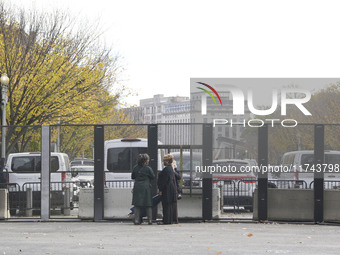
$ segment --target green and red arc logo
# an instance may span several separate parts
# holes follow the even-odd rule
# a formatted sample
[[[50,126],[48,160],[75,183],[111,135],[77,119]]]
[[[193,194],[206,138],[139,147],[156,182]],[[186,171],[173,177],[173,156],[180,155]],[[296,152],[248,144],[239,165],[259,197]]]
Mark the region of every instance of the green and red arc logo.
[[[219,101],[222,107],[222,102],[220,97],[216,90],[211,86],[205,83],[201,82],[197,82],[197,83],[207,87],[208,88],[216,95],[219,100]],[[216,106],[217,104],[217,103],[215,99],[215,98],[211,92],[204,88],[198,87],[197,88],[207,93],[213,100],[215,104]]]

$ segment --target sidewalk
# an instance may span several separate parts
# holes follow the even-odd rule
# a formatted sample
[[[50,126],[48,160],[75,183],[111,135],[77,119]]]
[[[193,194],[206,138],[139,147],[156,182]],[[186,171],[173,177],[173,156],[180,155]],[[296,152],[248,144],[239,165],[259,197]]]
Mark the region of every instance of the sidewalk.
[[[322,225],[283,224],[237,223],[184,223],[176,225],[144,225],[136,226],[129,222],[120,223],[107,221],[98,223],[86,222],[0,222],[0,254],[70,254],[74,255],[79,254],[174,254],[297,254],[339,254],[340,246],[339,238],[340,234],[340,226]]]

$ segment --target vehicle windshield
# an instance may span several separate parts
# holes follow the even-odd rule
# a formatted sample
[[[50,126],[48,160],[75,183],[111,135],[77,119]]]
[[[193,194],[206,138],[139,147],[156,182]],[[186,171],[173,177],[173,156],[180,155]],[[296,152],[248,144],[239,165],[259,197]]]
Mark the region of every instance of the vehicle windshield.
[[[123,147],[121,148],[112,148],[108,149],[107,154],[107,169],[112,172],[131,172],[133,168],[137,163],[137,155],[147,153],[147,148],[145,147]]]
[[[70,162],[70,166],[72,167],[73,166],[83,165],[90,166],[94,166],[94,161],[92,160],[74,160]]]
[[[183,172],[190,172],[190,156],[183,156],[182,161],[182,169],[180,163],[180,156],[175,155],[174,158],[176,162],[177,166],[178,171],[179,170],[183,169]],[[196,169],[196,166],[201,166],[201,160],[198,158],[193,157],[192,162],[192,169]]]
[[[91,169],[87,168],[81,168],[77,169],[79,175],[86,176],[84,175],[89,176],[93,176],[94,174],[94,169],[90,168]]]
[[[84,168],[80,167],[73,167],[71,168],[72,176],[74,177],[78,175],[79,176],[94,176],[94,168],[82,167]]]

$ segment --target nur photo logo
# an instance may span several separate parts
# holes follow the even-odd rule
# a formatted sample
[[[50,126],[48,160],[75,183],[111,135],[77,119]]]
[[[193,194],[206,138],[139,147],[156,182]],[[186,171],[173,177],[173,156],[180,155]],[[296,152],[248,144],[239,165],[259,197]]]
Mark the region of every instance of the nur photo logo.
[[[210,89],[217,97],[218,98],[221,105],[222,107],[222,102],[220,97],[216,90],[211,86],[205,83],[201,82],[197,82],[197,83],[202,85]],[[202,96],[201,104],[202,108],[201,107],[202,113],[202,115],[206,115],[207,113],[207,108],[206,97],[204,96]],[[214,97],[211,92],[206,89],[199,87],[196,88],[199,89],[203,91],[209,95],[212,99],[213,100],[215,105],[217,105],[217,103]]]
[[[252,89],[247,89],[245,94],[241,88],[236,87],[238,86],[223,84],[214,84],[214,87],[210,84],[199,81],[196,81],[196,84],[199,84],[205,87],[195,87],[200,90],[206,93],[201,94],[201,115],[207,115],[207,98],[211,98],[216,106],[217,102],[216,97],[219,101],[222,108],[223,103],[220,94],[223,95],[227,92],[230,93],[232,99],[232,113],[235,118],[235,115],[242,116],[246,116],[245,106],[248,106],[248,113],[259,116],[267,116],[273,114],[279,107],[281,116],[287,116],[287,106],[291,105],[298,108],[305,116],[311,116],[312,114],[308,111],[304,105],[306,103],[311,99],[311,92],[307,90],[294,88],[271,89],[271,105],[265,108],[261,107],[256,107],[254,104],[254,95]],[[293,127],[297,125],[297,121],[293,119],[285,119],[281,121],[280,119],[248,119],[247,124],[245,120],[241,123],[236,124],[243,124],[252,127],[258,127],[263,126],[265,122],[271,123],[274,127],[274,123],[280,121],[283,127]],[[218,118],[220,119],[213,119],[214,127],[217,125],[233,124],[233,120]],[[231,109],[225,109],[225,112],[230,111]],[[225,107],[231,104],[231,103],[224,105]],[[214,88],[218,88],[218,91]],[[286,125],[285,123],[291,123]]]

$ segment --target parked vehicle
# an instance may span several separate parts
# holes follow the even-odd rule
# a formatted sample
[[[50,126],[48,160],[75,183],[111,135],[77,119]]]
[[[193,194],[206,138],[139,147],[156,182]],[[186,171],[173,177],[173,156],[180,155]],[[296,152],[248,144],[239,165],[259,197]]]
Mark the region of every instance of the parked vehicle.
[[[40,202],[41,196],[40,192],[41,174],[41,152],[26,152],[24,153],[13,153],[9,154],[5,168],[5,171],[8,171],[8,179],[11,205],[10,206],[13,214],[16,209],[24,210],[26,203],[26,192],[27,188],[31,188],[33,192],[33,205],[34,209],[39,210],[40,208]],[[62,153],[57,153],[51,152],[50,165],[51,209],[60,208],[64,206],[64,195],[66,186],[73,190],[73,186],[71,182],[71,177],[68,154]],[[73,208],[72,192],[70,192],[70,207]]]
[[[171,153],[176,161],[177,165],[177,169],[182,175],[183,183],[183,187],[185,188],[189,188],[191,182],[191,187],[202,187],[201,182],[202,178],[201,174],[195,171],[196,167],[197,166],[201,166],[202,164],[202,154],[197,152],[192,152],[192,159],[190,159],[190,152],[186,151],[182,153],[182,163],[181,160],[181,153],[179,152],[173,152]],[[182,164],[182,169],[181,167]]]
[[[294,180],[296,181],[294,186],[289,188],[295,188],[300,187],[303,185],[307,186],[308,188],[312,187],[313,182],[314,178],[314,173],[324,172],[325,189],[340,189],[340,151],[336,151],[328,150],[324,152],[324,164],[315,166],[314,163],[314,150],[304,150],[302,151],[293,151],[285,153],[282,158],[282,166],[290,170],[280,174],[280,180]]]
[[[79,200],[79,192],[81,188],[92,188],[94,184],[94,166],[82,165],[71,166],[72,181],[76,184],[76,189],[74,189],[74,194],[73,198],[75,202]]]
[[[105,141],[104,148],[104,165],[106,184],[107,187],[133,187],[133,182],[131,179],[131,173],[133,168],[137,163],[137,158],[138,154],[148,153],[148,144],[147,139],[143,138],[124,138],[122,139],[117,139]],[[162,170],[162,162],[161,151],[163,150],[158,150],[158,165],[156,170]]]
[[[253,193],[255,189],[257,180],[256,177],[252,171],[250,171],[250,164],[248,160],[231,159],[223,159],[219,160],[213,160],[213,166],[221,170],[212,174],[213,181],[217,186],[221,186],[223,191],[223,202],[224,206],[232,206],[243,207],[247,210],[252,211],[253,205]]]
[[[71,168],[72,180],[76,182],[81,187],[92,187],[94,183],[94,166],[78,165],[80,166],[72,166]]]
[[[93,159],[81,158],[77,158],[73,160],[70,163],[70,165],[71,167],[80,165],[81,166],[94,166],[94,161]]]

